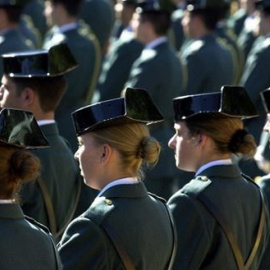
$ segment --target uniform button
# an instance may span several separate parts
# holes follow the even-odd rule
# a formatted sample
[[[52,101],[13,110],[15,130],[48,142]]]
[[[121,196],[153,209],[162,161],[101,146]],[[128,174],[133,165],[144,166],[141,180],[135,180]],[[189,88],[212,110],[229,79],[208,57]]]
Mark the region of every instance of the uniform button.
[[[109,199],[105,199],[105,203],[109,206],[113,204],[112,200]]]
[[[201,176],[201,181],[208,181],[208,178],[205,176]]]

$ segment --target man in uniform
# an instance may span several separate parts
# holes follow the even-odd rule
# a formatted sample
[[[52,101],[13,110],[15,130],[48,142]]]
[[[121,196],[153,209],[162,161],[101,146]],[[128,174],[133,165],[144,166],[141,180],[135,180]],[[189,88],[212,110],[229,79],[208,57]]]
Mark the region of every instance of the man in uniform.
[[[34,218],[41,223],[49,227],[57,240],[73,216],[76,209],[81,189],[82,180],[79,175],[79,169],[71,151],[67,145],[67,142],[59,135],[56,121],[54,119],[55,111],[66,88],[65,74],[75,68],[77,64],[66,44],[61,44],[51,48],[49,51],[32,51],[25,53],[7,54],[2,56],[4,67],[4,75],[2,79],[2,85],[0,89],[0,106],[20,109],[30,111],[34,114],[42,131],[49,141],[50,147],[46,149],[40,149],[33,152],[41,160],[42,168],[41,175],[34,183],[30,183],[23,187],[22,192],[22,206],[25,214]]]
[[[214,92],[223,85],[231,85],[236,75],[234,61],[231,53],[229,49],[217,39],[215,32],[217,24],[220,18],[219,16],[220,12],[223,8],[223,0],[207,0],[205,1],[197,0],[188,1],[184,17],[182,20],[183,27],[187,38],[191,39],[187,46],[184,44],[180,54],[181,59],[186,63],[188,76],[187,89],[186,94],[195,94],[207,92]]]

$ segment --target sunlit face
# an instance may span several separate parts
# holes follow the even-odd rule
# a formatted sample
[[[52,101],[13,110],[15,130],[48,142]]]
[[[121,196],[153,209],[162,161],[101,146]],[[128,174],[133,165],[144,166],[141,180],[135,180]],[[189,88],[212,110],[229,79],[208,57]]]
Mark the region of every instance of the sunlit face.
[[[186,126],[185,122],[179,122],[174,125],[175,130],[175,134],[170,140],[168,144],[168,146],[174,150],[175,154],[175,159],[177,168],[178,168],[185,171],[196,171],[196,159],[195,161],[196,153],[196,147],[195,138],[190,136],[188,128]]]
[[[55,11],[56,7],[50,2],[52,1],[45,1],[44,15],[46,19],[47,26],[50,27],[52,27],[55,23],[56,25],[56,18]]]
[[[185,11],[184,17],[183,18],[181,22],[182,24],[185,35],[190,38],[195,38],[194,28],[195,26],[195,18],[197,17],[190,15],[192,14],[188,11]]]
[[[7,108],[23,109],[21,97],[21,95],[18,95],[16,91],[16,86],[14,82],[11,79],[4,75],[2,78],[0,89],[0,107],[2,108],[9,107]]]
[[[145,43],[145,36],[147,35],[146,28],[145,29],[146,22],[143,22],[141,18],[141,15],[135,12],[133,15],[131,22],[132,29],[133,29],[137,40],[138,40],[143,43]]]
[[[83,177],[86,184],[87,185],[93,188],[100,190],[102,187],[100,187],[99,178],[99,174],[101,169],[101,161],[100,157],[102,156],[103,150],[102,146],[98,145],[95,140],[95,139],[91,133],[87,133],[83,135],[82,135],[78,138],[79,146],[79,147],[75,154],[75,157],[79,162],[81,173]]]

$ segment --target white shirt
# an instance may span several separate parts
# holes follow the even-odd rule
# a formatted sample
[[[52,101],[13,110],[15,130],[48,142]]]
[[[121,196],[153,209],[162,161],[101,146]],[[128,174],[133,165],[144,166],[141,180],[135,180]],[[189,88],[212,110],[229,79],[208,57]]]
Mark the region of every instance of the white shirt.
[[[101,197],[104,192],[110,188],[114,186],[126,184],[134,184],[138,183],[138,179],[136,177],[132,178],[134,177],[127,177],[129,178],[124,178],[116,180],[112,182],[111,182],[104,187],[99,193],[97,196],[97,197]]]
[[[216,160],[205,164],[198,169],[195,175],[196,176],[200,174],[200,173],[208,168],[218,165],[228,165],[232,164],[232,160],[230,159],[226,159],[222,160]]]
[[[164,36],[165,37],[161,37],[156,39],[149,43],[145,46],[145,49],[152,49],[162,43],[166,42],[168,39],[168,38]]]
[[[77,23],[68,23],[70,24],[66,24],[60,27],[59,28],[59,32],[62,33],[63,33],[70,30],[78,28],[77,27]]]
[[[45,125],[52,124],[56,123],[55,120],[51,119],[53,120],[38,120],[37,122],[39,126]]]

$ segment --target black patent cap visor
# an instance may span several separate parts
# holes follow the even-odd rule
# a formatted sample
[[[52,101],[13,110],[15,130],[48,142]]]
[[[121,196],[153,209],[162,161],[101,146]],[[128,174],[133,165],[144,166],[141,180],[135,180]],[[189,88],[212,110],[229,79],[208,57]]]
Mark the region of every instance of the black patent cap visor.
[[[237,117],[242,119],[251,118],[258,116],[257,110],[243,87],[231,86],[225,86],[221,88],[221,92],[217,92],[211,93],[194,95],[178,97],[173,100],[174,112],[174,117],[175,121],[179,121],[200,115],[222,115],[232,117]]]
[[[72,70],[78,66],[76,61],[67,45],[63,43],[52,47],[48,51],[44,50],[36,50],[27,52],[23,52],[11,53],[2,55],[4,72],[8,76],[16,78],[47,77],[53,77],[62,75]]]

